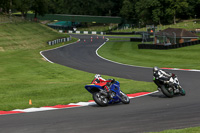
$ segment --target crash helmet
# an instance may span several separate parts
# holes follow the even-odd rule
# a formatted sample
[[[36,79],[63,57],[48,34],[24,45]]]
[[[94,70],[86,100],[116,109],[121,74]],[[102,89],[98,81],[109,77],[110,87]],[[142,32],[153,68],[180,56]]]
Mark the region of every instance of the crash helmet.
[[[159,68],[155,66],[153,69],[153,72],[157,72],[159,69]]]
[[[102,76],[100,74],[96,74],[95,77],[96,78],[100,78]]]

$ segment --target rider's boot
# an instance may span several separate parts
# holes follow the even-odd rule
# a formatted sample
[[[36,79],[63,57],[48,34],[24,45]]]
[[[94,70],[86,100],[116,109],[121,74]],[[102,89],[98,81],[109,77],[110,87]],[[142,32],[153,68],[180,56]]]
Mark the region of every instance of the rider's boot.
[[[181,92],[181,87],[179,85],[175,84],[173,84],[175,91],[174,89],[174,93],[178,94],[179,93]]]
[[[175,93],[179,93],[181,91],[179,89],[175,89],[174,92]]]
[[[109,86],[105,86],[105,87],[107,91],[108,97],[109,99],[113,99],[112,92],[110,91],[110,87]]]

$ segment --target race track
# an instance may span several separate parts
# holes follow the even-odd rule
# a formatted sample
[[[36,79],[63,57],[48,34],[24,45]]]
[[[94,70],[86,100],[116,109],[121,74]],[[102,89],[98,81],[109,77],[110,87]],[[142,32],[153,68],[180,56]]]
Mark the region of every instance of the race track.
[[[91,106],[77,108],[65,109],[41,112],[18,114],[0,116],[0,132],[5,133],[64,133],[62,132],[71,133],[102,133],[100,132],[109,133],[129,133],[159,131],[167,129],[173,129],[197,126],[200,126],[200,99],[199,95],[200,93],[199,82],[200,74],[199,72],[183,71],[172,71],[179,76],[179,80],[182,86],[186,91],[186,96],[179,96],[172,98],[166,98],[161,92],[138,98],[132,99],[130,105],[119,104],[121,105],[112,105],[107,107]],[[86,71],[92,73],[98,73],[106,75],[142,81],[152,82],[152,68],[146,68],[122,65],[107,61],[101,58],[96,55],[96,49],[103,44],[106,40],[101,37],[97,39],[94,35],[91,43],[91,36],[87,35],[72,35],[80,39],[80,42],[69,45],[52,50],[42,52],[43,55],[53,62],[80,70]]]

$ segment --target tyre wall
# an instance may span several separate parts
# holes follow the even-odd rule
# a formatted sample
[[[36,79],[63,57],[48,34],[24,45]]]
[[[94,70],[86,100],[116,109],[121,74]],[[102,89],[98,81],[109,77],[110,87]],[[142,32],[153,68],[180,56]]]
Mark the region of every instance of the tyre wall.
[[[174,49],[183,47],[195,45],[200,44],[200,40],[196,40],[198,41],[194,41],[188,42],[180,43],[173,45],[162,45],[148,44],[140,44],[138,45],[138,49],[162,49],[160,50]]]

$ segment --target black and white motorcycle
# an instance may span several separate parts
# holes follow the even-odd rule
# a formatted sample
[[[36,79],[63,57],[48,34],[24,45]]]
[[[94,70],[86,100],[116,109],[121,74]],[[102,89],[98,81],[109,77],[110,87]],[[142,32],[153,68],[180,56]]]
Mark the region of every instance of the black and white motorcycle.
[[[164,83],[165,82],[161,81],[154,76],[153,79],[154,83],[158,86],[158,90],[160,91],[166,96],[171,98],[172,97],[176,94],[181,94],[179,95],[185,96],[186,94],[185,90],[181,87],[178,79],[177,75],[173,74],[172,75],[170,78],[170,80]]]

